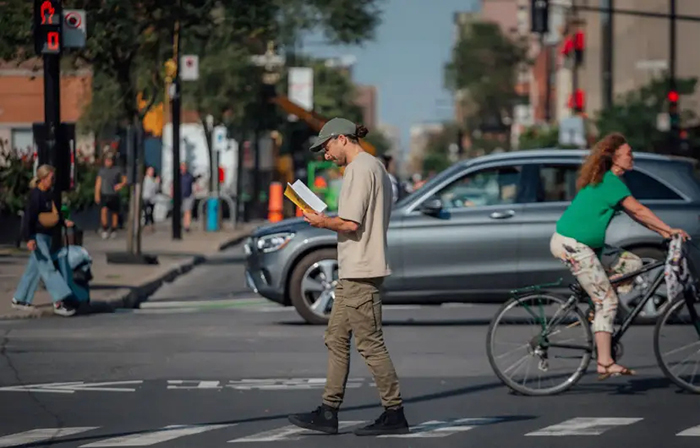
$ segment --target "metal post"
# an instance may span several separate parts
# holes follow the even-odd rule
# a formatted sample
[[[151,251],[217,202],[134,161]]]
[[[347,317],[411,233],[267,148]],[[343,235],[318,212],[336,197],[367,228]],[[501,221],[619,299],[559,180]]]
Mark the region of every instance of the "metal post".
[[[551,57],[551,52],[549,48],[545,42],[545,36],[543,32],[540,36],[540,44],[541,50],[545,56],[545,102],[545,120],[548,124],[551,120],[551,65],[550,61]]]
[[[61,137],[60,120],[60,56],[44,54],[43,59],[44,85],[44,110],[46,130],[48,163],[54,166],[56,170],[61,170],[63,164],[57,162],[62,154],[63,148],[60,147],[65,141]],[[54,187],[53,192],[53,200],[57,210],[61,211],[62,199],[62,185],[57,182]],[[62,247],[60,232],[55,232],[52,243],[54,248]],[[55,179],[63,179],[65,173],[61,173],[55,172]]]
[[[180,130],[181,108],[180,75],[179,47],[180,41],[180,26],[178,20],[175,25],[174,60],[176,68],[176,72],[173,81],[172,116],[172,170],[173,180],[172,184],[173,194],[172,229],[172,239],[182,239],[181,222],[181,186],[180,163]]]
[[[613,24],[614,15],[610,12],[614,7],[614,0],[605,0],[608,11],[602,15],[603,26],[602,27],[602,87],[603,109],[609,109],[613,103],[613,70],[614,50],[613,46],[614,42],[614,22]]]
[[[574,54],[574,62],[572,72],[572,101],[573,105],[572,110],[572,115],[576,115],[576,95],[578,88],[578,64],[576,59],[576,55]],[[574,33],[578,30],[578,14],[576,2],[575,0],[572,4],[572,21]]]
[[[676,0],[670,0],[670,26],[669,30],[670,34],[669,39],[670,44],[669,53],[669,73],[670,77],[669,82],[669,91],[674,92],[676,91]],[[679,140],[679,128],[673,125],[670,130],[670,150],[671,154],[676,154]]]

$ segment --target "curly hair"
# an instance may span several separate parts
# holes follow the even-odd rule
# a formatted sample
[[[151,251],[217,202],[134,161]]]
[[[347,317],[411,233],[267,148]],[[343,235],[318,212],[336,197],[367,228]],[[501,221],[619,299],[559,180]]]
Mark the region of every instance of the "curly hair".
[[[580,190],[590,184],[595,185],[599,184],[602,180],[605,173],[611,169],[613,164],[613,157],[617,149],[627,143],[625,137],[619,133],[612,133],[607,135],[597,143],[581,167],[577,182],[577,189]]]

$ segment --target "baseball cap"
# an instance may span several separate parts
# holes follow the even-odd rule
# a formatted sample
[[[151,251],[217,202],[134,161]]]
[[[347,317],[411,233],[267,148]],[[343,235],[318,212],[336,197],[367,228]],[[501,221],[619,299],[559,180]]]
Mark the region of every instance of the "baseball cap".
[[[324,125],[309,150],[316,153],[320,152],[324,144],[330,139],[340,135],[355,135],[357,126],[352,121],[339,117],[337,117],[330,120]]]

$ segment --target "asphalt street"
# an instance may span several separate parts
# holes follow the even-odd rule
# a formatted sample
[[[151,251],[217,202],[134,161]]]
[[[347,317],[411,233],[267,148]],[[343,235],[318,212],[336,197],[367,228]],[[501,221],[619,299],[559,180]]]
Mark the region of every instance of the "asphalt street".
[[[356,438],[350,430],[377,417],[381,411],[376,388],[360,356],[353,352],[347,396],[340,415],[342,430],[337,436],[315,434],[290,426],[286,418],[289,413],[311,410],[319,404],[327,361],[323,338],[324,327],[305,325],[295,311],[257,300],[243,288],[242,266],[235,247],[216,263],[203,265],[159,291],[154,299],[168,305],[121,313],[18,321],[0,321],[0,446],[109,447],[224,447],[233,442],[255,446],[326,447],[330,441],[340,447],[426,447],[436,443],[442,447],[584,447],[617,446],[654,447],[696,447],[700,438],[699,397],[681,392],[662,377],[651,351],[652,326],[635,327],[627,334],[623,363],[639,371],[637,377],[597,381],[593,362],[588,373],[570,392],[551,397],[525,397],[510,393],[493,374],[486,357],[485,341],[488,322],[495,313],[496,306],[386,307],[384,313],[385,337],[400,377],[411,434],[400,437]],[[232,301],[237,298],[247,305],[199,306],[197,301]]]

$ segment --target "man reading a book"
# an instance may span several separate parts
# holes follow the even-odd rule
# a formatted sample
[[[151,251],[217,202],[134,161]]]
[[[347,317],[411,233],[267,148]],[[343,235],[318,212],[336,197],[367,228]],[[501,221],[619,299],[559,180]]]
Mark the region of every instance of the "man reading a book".
[[[329,352],[328,369],[322,404],[314,412],[290,415],[290,422],[303,428],[334,434],[338,432],[338,410],[343,400],[349,371],[351,334],[355,336],[356,346],[372,373],[385,410],[375,422],[354,432],[358,435],[404,434],[410,431],[404,413],[398,378],[384,341],[382,326],[382,280],[391,273],[387,256],[387,233],[392,205],[392,184],[383,164],[360,146],[359,140],[367,134],[367,129],[343,118],[334,118],[324,125],[311,148],[312,152],[323,152],[325,159],[345,168],[342,185],[338,200],[338,217],[331,217],[315,213],[304,213],[305,220],[315,227],[326,228],[338,233],[339,278],[335,291],[335,298],[324,340]]]

